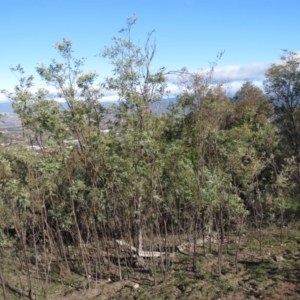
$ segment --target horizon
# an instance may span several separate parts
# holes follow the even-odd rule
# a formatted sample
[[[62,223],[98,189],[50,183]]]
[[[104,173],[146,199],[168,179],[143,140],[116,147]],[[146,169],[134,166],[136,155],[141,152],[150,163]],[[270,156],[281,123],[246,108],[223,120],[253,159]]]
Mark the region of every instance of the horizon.
[[[13,111],[12,105],[12,101],[10,100],[9,101],[1,102],[0,103],[0,115],[1,113],[4,114],[13,115],[17,114]],[[158,101],[153,103],[153,107],[156,103],[164,103],[164,104],[176,101],[177,97],[171,97],[167,98],[164,98]],[[100,101],[103,106],[106,107],[113,104],[117,104],[120,102],[118,101]],[[63,106],[67,102],[60,102],[56,101]],[[166,108],[164,105],[163,110],[167,109]],[[1,121],[1,117],[0,119]]]
[[[75,57],[88,57],[84,71],[98,71],[100,81],[112,74],[112,66],[102,58],[95,56],[106,46],[111,46],[113,36],[119,36],[118,32],[126,23],[126,19],[135,13],[138,17],[138,22],[132,29],[134,43],[144,43],[148,32],[154,29],[157,42],[157,51],[153,65],[153,70],[164,66],[169,70],[178,70],[184,67],[192,71],[209,69],[209,62],[214,61],[218,53],[225,49],[225,53],[215,69],[214,78],[215,82],[226,82],[229,93],[234,94],[246,80],[251,82],[262,89],[265,71],[273,63],[277,63],[284,48],[295,52],[300,52],[300,41],[296,37],[300,21],[297,15],[300,8],[300,2],[296,0],[287,0],[283,6],[280,0],[251,1],[240,5],[240,1],[236,0],[207,2],[203,1],[187,0],[141,2],[137,0],[113,0],[109,2],[98,0],[67,0],[63,2],[56,0],[39,3],[33,0],[23,1],[14,0],[2,4],[3,11],[10,12],[3,15],[1,32],[3,47],[0,59],[0,89],[12,90],[17,81],[9,68],[18,64],[22,65],[28,75],[34,75],[37,87],[46,87],[35,72],[35,67],[39,64],[49,65],[52,58],[60,59],[53,45],[64,37],[72,39]],[[173,98],[180,92],[175,76],[168,76],[168,87]],[[117,93],[112,91],[104,91],[103,102],[117,101]],[[0,94],[0,103],[9,101],[4,94]]]

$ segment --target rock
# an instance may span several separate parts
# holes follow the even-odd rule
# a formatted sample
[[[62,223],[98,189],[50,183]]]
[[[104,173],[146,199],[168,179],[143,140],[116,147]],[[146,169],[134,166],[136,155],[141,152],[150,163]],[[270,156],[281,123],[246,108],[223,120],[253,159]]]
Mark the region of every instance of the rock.
[[[138,289],[139,288],[139,284],[137,283],[133,285],[132,288],[134,289]]]
[[[282,262],[286,260],[282,257],[283,256],[278,255],[274,257],[274,260],[277,262]]]

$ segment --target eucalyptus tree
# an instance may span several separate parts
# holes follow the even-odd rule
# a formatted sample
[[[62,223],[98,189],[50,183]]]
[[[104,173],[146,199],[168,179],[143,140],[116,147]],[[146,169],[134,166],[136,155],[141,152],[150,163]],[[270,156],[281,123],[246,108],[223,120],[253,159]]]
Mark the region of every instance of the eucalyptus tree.
[[[275,224],[282,225],[284,212],[292,205],[291,197],[295,190],[293,179],[296,173],[295,163],[295,159],[290,157],[286,158],[281,151],[282,147],[282,138],[278,133],[278,125],[274,126],[278,120],[274,119],[274,108],[267,97],[261,90],[247,81],[236,94],[234,98],[235,106],[235,112],[232,119],[232,124],[226,134],[229,141],[225,143],[228,153],[228,170],[232,175],[232,181],[248,212],[251,223],[258,228],[260,244],[260,253],[262,250],[262,227],[270,223]],[[286,184],[287,180],[291,183],[289,189]],[[275,113],[277,109],[275,106]]]
[[[21,66],[11,69],[18,75],[19,83],[16,87],[14,93],[7,94],[12,100],[14,111],[19,114],[24,130],[24,136],[33,144],[38,143],[43,154],[36,156],[35,161],[26,169],[27,187],[30,192],[30,197],[40,204],[40,213],[45,219],[38,224],[42,226],[46,225],[47,238],[52,246],[56,244],[55,253],[59,253],[64,258],[63,269],[70,270],[65,251],[65,243],[78,243],[80,247],[81,259],[87,278],[90,271],[90,259],[84,250],[84,240],[91,240],[91,235],[97,238],[99,227],[97,221],[103,214],[103,189],[105,182],[105,145],[108,138],[101,130],[105,111],[99,100],[101,99],[101,87],[96,85],[97,74],[95,72],[85,73],[82,70],[84,59],[76,59],[73,55],[72,42],[66,38],[61,43],[57,43],[55,46],[62,58],[63,62],[52,60],[48,67],[42,64],[37,67],[37,71],[46,84],[53,87],[55,91],[51,93],[46,89],[38,89],[34,93],[33,88],[33,76],[26,77]],[[57,97],[66,102],[67,109],[57,103]]]
[[[234,113],[232,117],[234,126],[240,125],[244,123],[251,123],[255,126],[263,125],[268,120],[272,117],[273,113],[273,108],[267,96],[263,92],[260,88],[256,87],[253,83],[249,82],[245,82],[239,90],[238,90],[232,100],[236,103]]]
[[[176,136],[185,141],[186,151],[189,155],[194,169],[194,195],[193,210],[195,217],[193,219],[198,220],[193,227],[193,233],[197,232],[197,222],[200,222],[200,227],[203,232],[206,226],[216,230],[219,237],[219,272],[221,276],[222,247],[225,237],[225,230],[238,232],[240,237],[241,230],[245,230],[246,216],[250,215],[255,218],[257,227],[261,230],[263,221],[273,213],[268,203],[270,198],[274,199],[274,189],[270,186],[268,181],[274,172],[274,152],[277,148],[278,142],[275,129],[270,121],[272,114],[272,107],[263,92],[250,83],[245,83],[237,93],[233,101],[227,98],[222,85],[213,85],[213,70],[208,73],[186,73],[181,82],[182,92],[179,97],[178,102],[173,109],[174,113],[181,116],[181,129],[176,131]]]
[[[27,183],[27,165],[33,158],[33,154],[20,147],[13,149],[12,146],[9,150],[7,149],[1,151],[0,158],[0,167],[2,172],[0,178],[1,194],[1,219],[0,228],[1,232],[0,249],[2,250],[5,245],[10,246],[16,244],[20,251],[20,263],[25,271],[27,282],[23,285],[27,287],[21,293],[27,294],[30,299],[32,299],[34,291],[32,281],[32,277],[30,269],[30,256],[27,245],[26,235],[32,224],[31,219],[32,215],[30,210],[34,205],[31,200],[30,193]],[[10,228],[15,234],[15,239],[7,234]],[[13,266],[17,268],[19,266]]]
[[[273,64],[271,66],[266,72],[266,79],[264,82],[264,86],[266,93],[269,97],[275,109],[275,120],[281,131],[283,140],[287,142],[290,147],[292,156],[293,155],[299,156],[300,139],[299,138],[299,115],[300,93],[300,60],[299,53],[292,52],[285,50],[279,63]]]
[[[85,58],[79,59],[73,57],[72,41],[64,38],[61,43],[56,43],[55,47],[63,59],[63,64],[53,59],[50,65],[47,67],[43,64],[39,65],[36,69],[38,73],[47,85],[53,86],[56,90],[55,96],[66,102],[68,109],[62,109],[63,113],[60,114],[63,120],[68,126],[69,133],[72,137],[77,139],[82,149],[85,142],[85,131],[88,125],[98,129],[94,132],[99,134],[101,127],[101,120],[105,110],[99,101],[102,97],[100,85],[96,85],[96,80],[98,75],[94,72],[85,73],[81,70],[83,69]]]
[[[155,195],[157,187],[157,183],[154,178],[154,169],[156,165],[155,159],[160,151],[155,141],[159,133],[157,126],[158,122],[157,116],[154,116],[151,110],[151,105],[160,100],[166,93],[166,72],[164,67],[154,71],[152,69],[152,63],[155,56],[156,48],[156,43],[153,39],[153,31],[148,34],[146,41],[144,45],[134,44],[132,34],[132,27],[137,23],[137,18],[135,15],[127,19],[127,27],[120,31],[126,36],[113,39],[114,44],[110,47],[106,47],[101,53],[102,57],[109,59],[113,67],[114,76],[106,78],[106,88],[117,92],[119,97],[119,105],[115,107],[116,125],[116,130],[119,137],[119,146],[120,152],[127,161],[128,165],[127,176],[131,178],[131,182],[127,189],[126,197],[130,197],[124,201],[129,201],[127,208],[131,212],[138,211],[139,217],[142,211],[146,212]],[[138,242],[140,251],[142,248],[141,225],[141,221],[138,216],[139,237]],[[134,221],[134,215],[129,218]]]
[[[221,180],[222,176],[226,179],[224,168],[221,162],[221,157],[219,141],[223,131],[228,127],[229,118],[233,111],[234,107],[232,102],[227,98],[222,85],[212,85],[214,64],[208,73],[200,72],[190,73],[188,71],[181,75],[180,86],[183,92],[179,95],[177,104],[173,108],[174,113],[180,116],[180,120],[182,128],[180,132],[180,138],[184,141],[185,147],[185,151],[188,155],[193,167],[193,174],[192,178],[193,186],[193,195],[190,205],[190,229],[193,234],[194,243],[196,243],[198,233],[202,234],[203,239],[205,239],[206,234],[214,229],[220,233],[221,241],[218,254],[222,254],[222,244],[224,240],[225,210],[230,209],[225,196],[228,182]],[[213,178],[218,178],[219,184],[210,184]],[[195,259],[196,254],[194,249],[194,271],[196,267]],[[221,255],[219,255],[220,262],[221,267]],[[205,232],[207,228],[209,232]]]
[[[33,203],[38,206],[41,220],[31,217],[36,228],[47,235],[44,239],[55,255],[59,255],[63,258],[60,268],[63,273],[71,271],[67,256],[66,243],[79,244],[81,261],[87,279],[92,271],[91,256],[85,245],[86,242],[98,241],[98,234],[115,236],[124,235],[124,231],[131,230],[134,238],[138,237],[139,250],[142,250],[142,226],[150,224],[147,228],[149,235],[155,230],[158,235],[162,234],[161,225],[166,205],[162,205],[164,196],[163,175],[164,152],[159,151],[164,144],[161,138],[166,124],[151,112],[151,105],[162,98],[166,93],[166,76],[165,67],[153,72],[150,67],[156,52],[155,42],[152,43],[153,32],[149,34],[143,48],[131,42],[131,26],[136,23],[136,16],[128,20],[127,27],[124,31],[126,38],[115,38],[113,47],[104,49],[102,55],[109,58],[114,66],[115,76],[106,80],[105,87],[117,91],[120,98],[120,105],[113,110],[115,122],[109,135],[102,133],[101,128],[105,111],[99,101],[101,97],[101,86],[95,87],[96,73],[82,73],[82,68],[85,60],[73,58],[72,42],[66,39],[55,45],[64,62],[52,60],[49,66],[42,64],[37,67],[37,71],[46,84],[54,88],[55,92],[50,93],[46,88],[33,91],[33,76],[26,77],[21,65],[11,70],[20,75],[19,84],[13,94],[9,94],[13,101],[14,110],[21,118],[25,135],[32,144],[39,143],[42,153],[29,162],[23,176],[27,179],[25,186]],[[56,103],[55,98],[65,101],[67,108]]]
[[[290,192],[290,197],[289,198],[294,205],[299,202],[299,193],[300,173],[299,175],[300,127],[299,109],[300,101],[300,60],[299,53],[285,50],[284,51],[279,62],[272,64],[270,68],[266,71],[266,79],[264,82],[265,91],[274,107],[275,114],[274,117],[274,125],[278,128],[278,132],[281,140],[276,158],[277,172],[274,174],[278,174],[285,169],[281,166],[287,166],[287,162],[293,155],[295,158],[294,163],[296,166],[291,179],[291,183],[295,182],[295,184],[291,184]]]
[[[97,244],[99,233],[105,225],[104,218],[107,200],[105,192],[111,185],[109,178],[111,171],[106,159],[107,142],[110,138],[102,132],[105,110],[100,101],[102,96],[101,85],[96,83],[97,76],[95,72],[84,73],[82,69],[84,64],[84,59],[74,59],[71,40],[63,39],[62,43],[57,43],[56,48],[63,59],[63,64],[53,59],[49,66],[41,65],[37,67],[37,71],[43,80],[57,90],[56,96],[61,98],[66,102],[67,108],[61,108],[59,116],[67,133],[65,142],[55,139],[62,152],[59,159],[64,163],[67,192],[61,192],[63,202],[67,205],[63,213],[71,216],[75,225],[75,236],[72,232],[72,225],[69,232],[74,242],[79,242],[82,261],[87,278],[92,270],[90,258],[84,246],[85,242],[94,240]]]

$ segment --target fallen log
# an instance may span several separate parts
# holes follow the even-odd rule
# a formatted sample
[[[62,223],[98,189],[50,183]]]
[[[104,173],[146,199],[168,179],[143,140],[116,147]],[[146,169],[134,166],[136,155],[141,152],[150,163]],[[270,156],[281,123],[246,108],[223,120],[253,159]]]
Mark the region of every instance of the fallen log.
[[[128,243],[122,240],[116,240],[116,243],[121,246],[124,246],[134,252],[137,252],[137,249],[136,248],[132,246]]]
[[[116,243],[121,246],[126,248],[134,252],[139,257],[146,257],[150,258],[155,257],[160,257],[168,254],[166,252],[152,251],[140,251],[125,241],[121,240],[116,240]]]
[[[136,257],[151,258],[155,258],[163,256],[170,255],[170,253],[164,252],[154,251],[147,251],[139,250],[135,247],[123,240],[116,240],[116,243],[120,246],[125,248],[135,253],[132,257],[138,256]],[[219,240],[213,236],[212,236],[207,235],[204,239],[202,238],[196,240],[196,245],[201,246],[210,241],[210,242],[214,244],[218,244]],[[177,251],[185,255],[189,255],[190,254],[186,249],[186,248],[194,246],[194,242],[183,242],[183,243],[177,246],[176,247]],[[175,253],[171,253],[173,256],[174,254]]]

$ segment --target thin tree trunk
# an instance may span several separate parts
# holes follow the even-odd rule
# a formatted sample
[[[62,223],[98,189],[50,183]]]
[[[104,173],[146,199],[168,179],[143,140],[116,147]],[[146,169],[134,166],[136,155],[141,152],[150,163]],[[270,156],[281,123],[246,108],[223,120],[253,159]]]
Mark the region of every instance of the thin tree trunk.
[[[83,247],[84,248],[82,240],[82,238],[79,226],[77,219],[74,205],[74,201],[72,201],[72,210],[74,218],[75,224],[77,230],[77,234],[79,241],[79,247],[82,260],[82,262],[85,272],[87,280],[87,284],[89,290],[90,287],[90,275],[88,269],[88,265],[87,267],[84,251]]]
[[[222,262],[224,238],[224,228],[223,211],[223,204],[221,204],[220,213],[220,231],[221,235],[219,239],[219,246],[220,244],[219,251],[219,274],[221,277],[222,273]]]
[[[168,248],[167,250],[168,244],[168,237],[166,221],[164,219],[164,225],[165,237],[165,241],[164,245],[165,249],[164,251],[167,255],[165,256],[164,273],[164,283],[166,283],[167,277],[167,273],[169,269],[170,265],[170,252]]]
[[[194,229],[193,246],[193,272],[196,272],[197,271],[196,260],[196,252],[197,236],[197,213],[194,218]]]
[[[142,197],[140,196],[138,200],[137,211],[137,218],[138,234],[138,252],[141,253],[143,248],[142,245],[142,236],[141,219],[141,205]]]
[[[238,240],[235,256],[235,261],[236,275],[238,272],[238,258],[239,252],[241,241],[241,229],[240,227],[238,236]]]
[[[3,275],[1,268],[0,269],[0,276],[1,284],[3,292],[3,296],[4,300],[8,300],[6,291],[6,287]]]
[[[157,278],[156,269],[156,265],[154,261],[154,257],[152,255],[152,260],[153,272],[154,282],[154,286],[157,286]],[[152,249],[153,245],[154,238],[153,233],[153,226],[151,226],[151,239],[152,241],[151,246],[151,250],[153,254],[153,247]]]

